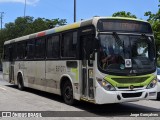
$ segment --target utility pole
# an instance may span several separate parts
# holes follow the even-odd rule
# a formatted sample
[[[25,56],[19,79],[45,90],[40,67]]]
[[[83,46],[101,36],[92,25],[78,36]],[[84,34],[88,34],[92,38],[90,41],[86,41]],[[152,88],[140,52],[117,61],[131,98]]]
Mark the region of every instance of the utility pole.
[[[4,12],[0,12],[0,18],[1,26],[1,30],[2,30],[3,18],[3,16]]]
[[[26,2],[28,1],[25,0],[24,11],[24,19],[26,15]]]
[[[74,22],[76,22],[76,0],[74,0]]]

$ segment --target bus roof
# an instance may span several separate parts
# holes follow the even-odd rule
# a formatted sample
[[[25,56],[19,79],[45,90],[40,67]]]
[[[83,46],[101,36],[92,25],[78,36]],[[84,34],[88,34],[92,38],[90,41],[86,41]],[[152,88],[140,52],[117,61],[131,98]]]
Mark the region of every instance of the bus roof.
[[[15,42],[21,41],[34,38],[41,37],[47,35],[49,35],[55,33],[61,32],[66,30],[75,29],[81,27],[92,25],[96,25],[96,24],[99,19],[112,19],[116,20],[114,19],[121,20],[131,20],[136,21],[145,22],[149,23],[148,22],[143,20],[131,18],[121,17],[93,17],[93,18],[88,20],[84,20],[71,24],[58,27],[57,27],[50,29],[39,32],[24,36],[17,38],[7,41],[6,40],[4,44],[9,44]]]

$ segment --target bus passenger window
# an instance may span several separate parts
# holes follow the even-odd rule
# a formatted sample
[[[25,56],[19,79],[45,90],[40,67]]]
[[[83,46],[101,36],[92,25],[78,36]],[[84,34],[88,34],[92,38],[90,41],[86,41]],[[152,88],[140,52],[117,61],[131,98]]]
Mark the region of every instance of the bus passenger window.
[[[3,58],[5,61],[9,60],[9,47],[10,46],[6,45],[4,47],[4,53]]]
[[[27,59],[34,59],[34,55],[35,47],[35,40],[29,40],[27,43],[27,49],[26,47],[27,51]]]
[[[13,44],[13,59],[16,60],[17,58],[17,44],[15,44],[17,43]]]
[[[59,36],[50,36],[52,37],[48,37],[47,42],[47,58],[58,58],[59,56],[60,47],[59,46]]]
[[[25,42],[21,42],[17,44],[17,59],[22,60],[24,57],[25,50],[26,44]]]
[[[77,43],[77,32],[69,32],[71,33],[67,33],[63,34],[62,42],[61,47],[61,56],[64,57],[76,57],[76,53]]]
[[[42,39],[37,39],[36,42],[36,47],[35,45],[36,49],[35,56],[37,58],[44,58],[45,56],[45,39],[44,39],[40,38]]]

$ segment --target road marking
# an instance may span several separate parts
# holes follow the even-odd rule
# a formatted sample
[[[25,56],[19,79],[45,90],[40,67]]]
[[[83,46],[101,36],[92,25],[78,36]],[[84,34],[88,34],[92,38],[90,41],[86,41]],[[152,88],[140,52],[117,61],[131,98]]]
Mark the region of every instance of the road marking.
[[[0,87],[0,89],[5,90],[7,89]]]

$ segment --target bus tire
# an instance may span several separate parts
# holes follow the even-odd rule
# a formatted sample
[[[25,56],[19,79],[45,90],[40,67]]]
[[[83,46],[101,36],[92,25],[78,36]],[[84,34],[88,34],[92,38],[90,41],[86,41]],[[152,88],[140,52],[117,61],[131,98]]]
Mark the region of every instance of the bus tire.
[[[24,87],[23,78],[21,74],[18,74],[17,80],[18,88],[18,89],[23,91],[24,89]]]
[[[62,89],[62,96],[64,100],[65,103],[69,105],[73,105],[75,102],[74,98],[73,97],[73,90],[71,82],[68,80],[64,82]]]

